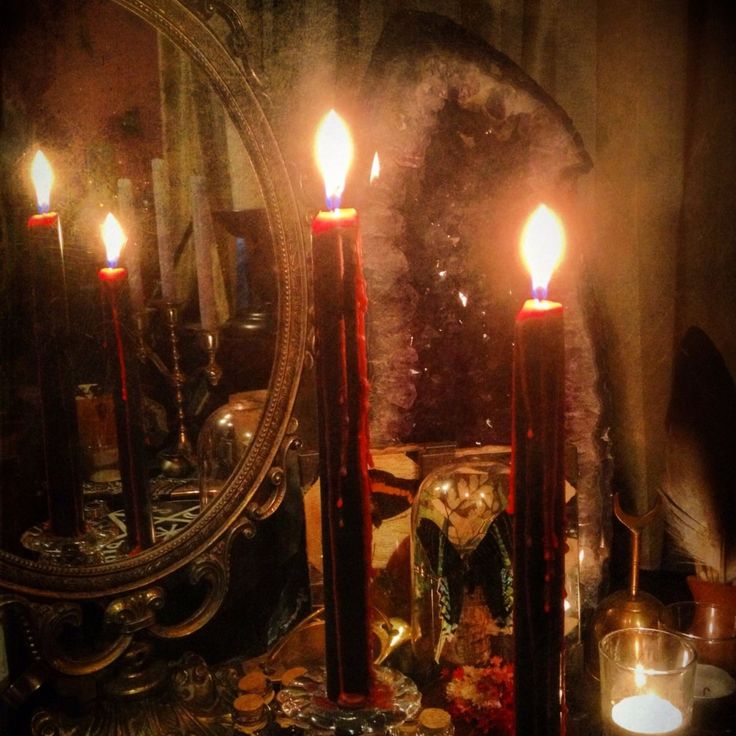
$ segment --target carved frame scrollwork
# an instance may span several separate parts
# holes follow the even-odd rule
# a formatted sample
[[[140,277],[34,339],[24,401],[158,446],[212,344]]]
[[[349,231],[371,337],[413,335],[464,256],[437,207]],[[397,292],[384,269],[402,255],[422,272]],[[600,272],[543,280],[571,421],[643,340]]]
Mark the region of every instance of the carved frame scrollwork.
[[[13,607],[21,611],[26,631],[25,636],[31,660],[44,664],[60,674],[75,676],[89,675],[105,669],[129,650],[137,632],[145,630],[158,639],[174,639],[186,637],[198,630],[215,616],[226,596],[230,577],[230,556],[232,545],[238,536],[253,537],[257,531],[256,523],[272,514],[279,506],[286,489],[288,453],[301,445],[295,433],[297,421],[293,420],[290,425],[291,432],[284,437],[278,455],[263,484],[265,499],[251,501],[245,511],[206,552],[193,560],[188,567],[189,582],[193,585],[206,583],[206,591],[198,608],[184,620],[174,624],[162,625],[157,620],[157,613],[166,606],[166,593],[163,587],[156,585],[144,587],[107,601],[103,619],[111,634],[98,648],[81,656],[68,651],[66,644],[68,628],[82,628],[84,613],[79,603],[65,600],[39,603],[20,596],[8,595],[0,596],[0,608]],[[29,678],[27,687],[41,684],[44,678],[39,675]]]
[[[121,638],[129,637],[137,625],[149,627],[155,635],[166,638],[184,636],[212,618],[227,590],[229,567],[227,559],[234,534],[254,534],[256,523],[274,512],[283,498],[286,481],[286,455],[298,444],[292,412],[305,352],[308,308],[304,227],[287,169],[263,108],[265,97],[260,81],[249,65],[246,28],[232,0],[112,0],[141,17],[183,49],[207,75],[241,137],[260,185],[271,232],[278,277],[278,328],[274,361],[265,409],[251,448],[228,482],[199,518],[171,539],[157,544],[139,555],[104,564],[73,567],[25,559],[0,550],[0,587],[30,596],[65,601],[92,599],[111,601],[106,614],[121,627]],[[165,601],[154,584],[186,565],[192,582],[207,582],[208,592],[200,608],[186,621],[171,627],[158,626],[154,614]],[[54,617],[37,610],[33,616],[47,628],[42,639],[52,642],[56,625],[74,622],[74,610],[57,603]],[[50,652],[46,652],[62,671],[77,666]],[[224,38],[216,29],[228,28]]]

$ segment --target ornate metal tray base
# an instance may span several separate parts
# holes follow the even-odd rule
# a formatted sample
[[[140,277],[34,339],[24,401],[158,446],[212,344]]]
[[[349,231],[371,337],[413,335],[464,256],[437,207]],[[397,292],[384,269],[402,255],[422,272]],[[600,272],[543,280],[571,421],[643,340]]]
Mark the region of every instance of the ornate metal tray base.
[[[417,714],[421,705],[421,694],[413,681],[398,671],[384,667],[376,667],[374,671],[377,695],[375,703],[354,709],[341,708],[327,699],[324,668],[314,669],[299,677],[289,686],[280,691],[277,697],[283,713],[301,726],[349,734],[383,734],[387,728],[398,725]]]

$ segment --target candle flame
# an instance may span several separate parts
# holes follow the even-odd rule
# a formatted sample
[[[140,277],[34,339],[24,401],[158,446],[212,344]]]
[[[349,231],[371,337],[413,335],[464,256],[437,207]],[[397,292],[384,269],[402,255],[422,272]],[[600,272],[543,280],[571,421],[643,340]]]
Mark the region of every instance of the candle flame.
[[[324,180],[327,203],[328,208],[332,210],[338,208],[344,188],[348,170],[352,161],[353,153],[353,144],[348,128],[342,119],[334,110],[330,110],[319,126],[316,137],[315,148],[315,153],[318,165]]]
[[[39,213],[45,213],[49,211],[50,207],[50,195],[51,189],[54,179],[53,171],[48,160],[41,150],[38,150],[33,159],[31,166],[31,176],[35,189]]]
[[[104,245],[105,244],[107,260],[110,267],[114,268],[117,264],[122,248],[127,241],[127,237],[118,221],[111,212],[108,214],[100,228]]]
[[[565,246],[565,233],[561,222],[557,215],[544,204],[540,204],[526,222],[522,235],[522,257],[531,274],[533,293],[538,300],[546,298],[549,281],[554,270],[561,260]]]
[[[379,178],[380,174],[380,162],[379,157],[377,152],[375,152],[372,163],[370,175],[370,183],[372,184]]]

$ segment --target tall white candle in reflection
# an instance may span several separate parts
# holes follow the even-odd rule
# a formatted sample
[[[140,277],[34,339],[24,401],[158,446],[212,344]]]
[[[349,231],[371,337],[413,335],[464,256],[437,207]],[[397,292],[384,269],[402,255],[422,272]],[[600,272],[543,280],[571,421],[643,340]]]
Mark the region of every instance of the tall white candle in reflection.
[[[161,159],[152,159],[152,178],[160,272],[162,298],[169,303],[176,303],[175,262],[175,255],[170,233],[170,194],[168,168],[165,161]]]
[[[132,180],[125,178],[121,178],[117,180],[118,206],[121,223],[123,228],[128,235],[128,240],[125,257],[128,274],[128,284],[131,304],[134,312],[138,313],[143,311],[145,304],[140,258],[140,244],[138,238],[138,233],[133,200],[133,189]]]
[[[670,702],[658,695],[650,693],[626,697],[612,706],[611,716],[613,723],[634,734],[669,734],[682,726],[684,720],[682,712]]]
[[[205,180],[200,176],[192,176],[190,180],[190,195],[196,262],[201,326],[203,330],[213,333],[217,330],[218,323],[214,287],[213,251],[216,247],[216,243],[211,213],[209,205]]]

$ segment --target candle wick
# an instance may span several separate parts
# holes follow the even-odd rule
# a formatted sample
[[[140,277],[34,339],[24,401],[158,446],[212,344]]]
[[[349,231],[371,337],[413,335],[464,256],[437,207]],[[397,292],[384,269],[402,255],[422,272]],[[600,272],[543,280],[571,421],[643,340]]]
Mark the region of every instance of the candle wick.
[[[538,301],[544,301],[547,297],[547,286],[533,286],[533,292],[534,298]]]

